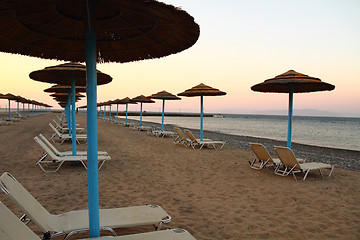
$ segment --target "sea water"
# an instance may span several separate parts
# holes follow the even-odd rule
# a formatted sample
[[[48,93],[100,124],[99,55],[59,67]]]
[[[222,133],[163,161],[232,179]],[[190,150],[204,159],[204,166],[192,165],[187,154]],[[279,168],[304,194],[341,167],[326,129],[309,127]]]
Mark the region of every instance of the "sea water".
[[[360,151],[360,118],[323,117],[293,116],[292,142],[300,143],[310,145],[327,147]],[[253,115],[231,114],[224,114],[225,118],[208,117],[204,118],[203,128],[205,130],[236,135],[249,136],[287,141],[287,132],[288,120],[287,116]],[[172,124],[184,128],[200,129],[200,117],[183,117],[165,116],[165,124]],[[153,116],[143,116],[143,121],[161,123],[161,117]],[[131,118],[139,120],[139,117],[133,117]]]

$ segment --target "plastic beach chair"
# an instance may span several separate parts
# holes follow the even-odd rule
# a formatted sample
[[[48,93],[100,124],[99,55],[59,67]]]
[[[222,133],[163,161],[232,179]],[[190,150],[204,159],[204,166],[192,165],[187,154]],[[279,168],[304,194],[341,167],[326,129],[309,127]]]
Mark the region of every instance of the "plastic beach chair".
[[[59,170],[63,163],[68,162],[81,162],[83,166],[87,169],[87,155],[79,155],[75,156],[69,155],[63,156],[59,156],[54,153],[39,137],[34,137],[35,142],[37,142],[44,151],[44,153],[36,163],[44,172],[56,172]],[[98,170],[100,170],[103,165],[107,160],[111,160],[111,157],[108,155],[98,155]],[[49,167],[51,167],[55,169],[56,170],[49,170],[48,171]],[[47,161],[47,157],[52,158],[48,160]]]
[[[191,141],[190,144],[194,150],[198,145],[200,150],[205,146],[209,148],[212,148],[217,150],[221,150],[225,144],[225,142],[223,141],[216,141],[208,139],[203,139],[203,141],[199,140],[201,139],[196,139],[192,133],[188,130],[185,130],[185,134],[188,136]],[[216,146],[216,145],[220,146],[218,149]]]
[[[68,156],[72,155],[72,151],[67,151],[61,152],[56,149],[51,143],[51,142],[46,139],[42,134],[39,134],[39,136],[44,143],[47,144],[50,149],[58,156]],[[87,155],[87,151],[77,151],[76,154],[81,156],[85,156]],[[105,151],[98,151],[98,155],[110,155]]]
[[[89,231],[88,210],[82,210],[72,211],[57,215],[50,214],[17,180],[9,173],[5,172],[0,176],[0,188],[7,194],[35,225],[39,227],[45,234],[55,237],[61,235],[65,235],[65,239],[77,233]],[[126,207],[120,208],[104,209],[100,209],[99,215],[100,217],[100,226],[101,230],[106,230],[111,232],[115,235],[114,228],[131,227],[135,226],[152,225],[156,226],[159,231],[163,224],[171,221],[171,217],[158,205],[145,205],[143,206]],[[27,239],[28,238],[19,238],[16,240]],[[22,218],[26,221],[25,217]]]
[[[174,140],[174,143],[182,144],[186,146],[189,146],[191,142],[191,140],[184,135],[184,134],[179,128],[175,127],[174,129],[178,135]]]
[[[330,169],[330,172],[328,176],[331,176],[332,172],[333,172],[334,166],[333,166],[329,164],[313,162],[301,163],[297,160],[294,154],[290,148],[284,147],[275,146],[274,149],[279,158],[282,163],[283,167],[283,169],[279,168],[274,172],[278,175],[283,176],[287,176],[291,173],[294,177],[296,181],[297,180],[295,174],[300,172],[304,173],[303,181],[304,180],[305,180],[310,170],[317,170],[321,173],[320,174],[322,178],[323,176],[321,169]]]
[[[13,213],[1,202],[0,203],[0,239],[3,240],[19,240],[23,239],[30,240],[40,240],[40,238],[29,228]]]
[[[61,144],[66,140],[71,140],[72,138],[73,137],[68,134],[62,134],[50,123],[49,122],[49,126],[53,129],[55,133],[53,135],[50,139],[55,143],[59,143],[55,141],[55,137],[57,136],[60,144]],[[85,134],[77,134],[76,136],[76,140],[80,145],[80,141],[79,140],[85,141],[86,143],[87,139],[87,135]]]
[[[256,156],[253,160],[254,161],[249,161],[250,167],[257,170],[260,170],[266,167],[268,167],[270,166],[275,168],[276,170],[277,168],[281,162],[278,158],[272,158],[268,151],[267,150],[262,144],[256,143],[250,143],[250,146],[252,150]]]
[[[95,238],[81,239],[84,240],[195,240],[195,238],[187,231],[183,229],[167,229],[169,230],[165,230],[153,232],[141,233],[130,235],[119,236],[111,237],[103,237]]]
[[[38,236],[29,228],[12,212],[0,201],[0,240],[41,240],[39,236]],[[191,236],[191,234],[185,230],[181,229],[170,229],[166,230],[162,230],[154,232],[142,233],[120,236],[116,236],[112,237],[110,236],[87,239],[81,239],[84,240],[145,240],[143,239],[150,240],[195,240],[195,238]],[[42,240],[50,239],[51,235],[45,233]]]
[[[62,127],[59,123],[54,120],[56,119],[53,119],[53,121],[55,124],[57,129],[62,133],[64,133],[69,132],[69,128],[65,127]],[[84,131],[84,128],[77,128],[76,126],[76,132],[78,133],[82,133],[80,132]]]

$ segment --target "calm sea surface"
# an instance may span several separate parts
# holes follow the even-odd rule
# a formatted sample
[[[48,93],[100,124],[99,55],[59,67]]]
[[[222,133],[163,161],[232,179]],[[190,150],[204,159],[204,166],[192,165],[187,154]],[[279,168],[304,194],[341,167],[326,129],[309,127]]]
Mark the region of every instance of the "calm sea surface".
[[[292,141],[305,144],[319,146],[355,150],[360,151],[360,118],[319,117],[314,117],[294,116],[293,120]],[[225,118],[218,118],[210,117],[204,118],[204,130],[237,135],[259,137],[286,141],[287,137],[287,116],[250,115],[246,115],[224,114]],[[165,124],[172,124],[184,128],[189,128],[200,129],[200,117],[171,117],[165,116]],[[145,116],[142,121],[161,123],[161,117],[155,117]],[[139,120],[139,117],[132,117],[130,118]]]

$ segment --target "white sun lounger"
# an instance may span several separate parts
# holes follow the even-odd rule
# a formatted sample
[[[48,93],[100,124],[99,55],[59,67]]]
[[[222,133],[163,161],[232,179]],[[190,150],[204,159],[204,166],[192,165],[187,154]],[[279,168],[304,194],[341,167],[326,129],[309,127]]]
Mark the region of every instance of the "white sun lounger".
[[[323,176],[321,169],[329,169],[330,171],[329,175],[327,176],[331,176],[332,172],[333,172],[334,166],[328,164],[315,162],[299,163],[294,154],[290,148],[284,147],[275,146],[274,149],[279,158],[282,163],[283,167],[283,169],[279,168],[274,172],[278,175],[283,176],[287,176],[291,173],[295,179],[296,180],[297,180],[295,174],[300,172],[304,173],[303,181],[304,180],[305,180],[310,170],[317,170],[321,173],[320,174],[322,178]]]
[[[53,119],[53,121],[55,124],[57,129],[62,133],[64,133],[69,132],[69,128],[65,127],[62,127],[59,123],[54,120],[56,119]],[[76,131],[77,133],[81,133],[85,128],[80,128],[76,127]]]
[[[189,232],[183,229],[167,229],[169,230],[165,230],[153,232],[141,233],[137,234],[120,236],[108,237],[103,237],[93,238],[81,239],[84,240],[196,240]]]
[[[203,139],[203,141],[199,140],[201,139],[196,139],[192,133],[188,130],[185,130],[185,134],[190,138],[191,142],[190,144],[194,150],[198,145],[200,150],[205,146],[209,148],[217,149],[221,150],[225,144],[225,142],[221,141],[216,141],[208,139]],[[215,146],[217,145],[221,146],[218,148]]]
[[[64,162],[81,162],[83,166],[87,169],[87,155],[83,156],[77,155],[79,156],[66,155],[68,156],[57,156],[40,138],[36,137],[34,137],[34,139],[41,147],[44,151],[44,153],[41,157],[36,163],[44,172],[57,172],[60,168]],[[111,160],[111,157],[107,155],[98,155],[98,170],[100,170],[103,165],[107,160]],[[49,170],[47,169],[51,167],[55,169],[53,170]],[[47,160],[46,157],[50,157],[52,159]]]
[[[21,184],[9,173],[5,172],[0,176],[0,188],[7,194],[35,225],[39,227],[45,234],[51,234],[51,237],[62,235],[66,235],[65,239],[76,233],[87,232],[89,228],[88,214],[88,210],[80,210],[67,212],[59,215],[50,214]],[[110,231],[116,235],[113,229],[115,228],[130,227],[148,225],[158,226],[155,228],[159,231],[163,224],[171,221],[171,217],[158,205],[146,205],[142,206],[129,207],[106,209],[100,209],[99,215],[100,219],[100,229]],[[27,238],[20,238],[16,240],[22,239],[27,240]],[[21,218],[26,220],[26,216]]]
[[[43,142],[47,144],[54,153],[58,156],[68,156],[72,155],[72,151],[67,151],[61,152],[56,149],[51,143],[51,142],[46,139],[42,134],[39,134],[39,136]],[[85,156],[87,155],[87,151],[77,151],[76,154],[81,156]],[[98,151],[98,155],[110,155],[105,151]]]
[[[54,131],[55,132],[50,139],[55,143],[59,143],[55,141],[55,137],[57,136],[60,143],[61,144],[66,140],[71,140],[72,138],[73,137],[68,134],[61,134],[50,122],[49,125]],[[80,141],[79,140],[85,141],[86,143],[87,139],[87,135],[85,134],[77,134],[76,136],[76,140],[80,145]]]
[[[160,129],[158,130],[154,130],[151,132],[154,136],[159,137],[163,137],[161,138],[168,137],[172,137],[176,136],[175,132],[169,131],[163,131]]]
[[[39,236],[38,236],[28,227],[12,212],[0,201],[0,240],[41,240]],[[93,238],[81,239],[84,240],[146,240],[195,240],[195,238],[191,236],[191,234],[185,230],[181,229],[170,229],[166,230],[161,230],[153,232],[133,234],[132,235],[116,236],[113,237],[109,236]],[[46,239],[50,239],[49,234],[44,234],[43,240]]]

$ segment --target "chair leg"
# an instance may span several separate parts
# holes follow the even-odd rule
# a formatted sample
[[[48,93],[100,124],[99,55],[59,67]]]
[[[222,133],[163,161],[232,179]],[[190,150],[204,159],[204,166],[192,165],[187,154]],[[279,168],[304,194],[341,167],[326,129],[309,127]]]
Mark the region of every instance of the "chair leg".
[[[311,169],[308,169],[305,174],[303,180],[303,182],[306,178],[310,170]]]
[[[318,169],[322,178],[323,178],[323,175],[321,169],[320,168]]]
[[[332,166],[331,170],[328,176],[330,177],[334,169],[334,166]]]

